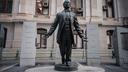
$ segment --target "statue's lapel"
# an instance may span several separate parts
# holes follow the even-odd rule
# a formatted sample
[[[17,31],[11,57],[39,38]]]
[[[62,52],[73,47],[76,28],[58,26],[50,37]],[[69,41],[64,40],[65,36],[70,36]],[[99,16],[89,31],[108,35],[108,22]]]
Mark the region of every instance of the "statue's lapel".
[[[73,17],[73,13],[71,11],[70,14],[71,24],[73,24],[74,18]]]

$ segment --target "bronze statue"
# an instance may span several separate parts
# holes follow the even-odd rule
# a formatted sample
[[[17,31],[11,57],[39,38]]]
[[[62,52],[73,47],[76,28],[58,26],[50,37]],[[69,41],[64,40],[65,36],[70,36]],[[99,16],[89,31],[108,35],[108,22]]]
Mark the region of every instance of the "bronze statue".
[[[70,2],[66,0],[66,2],[65,0],[63,4],[64,10],[62,12],[58,13],[57,14],[54,22],[51,27],[49,31],[46,35],[47,39],[51,34],[52,36],[52,34],[55,30],[57,26],[59,26],[58,29],[57,38],[57,42],[59,45],[61,56],[62,60],[62,64],[66,64],[68,66],[71,61],[72,44],[74,43],[73,31],[74,29],[75,27],[75,29],[78,33],[81,38],[85,38],[84,37],[81,30],[79,26],[79,24],[75,15],[75,13],[71,12],[70,7]]]

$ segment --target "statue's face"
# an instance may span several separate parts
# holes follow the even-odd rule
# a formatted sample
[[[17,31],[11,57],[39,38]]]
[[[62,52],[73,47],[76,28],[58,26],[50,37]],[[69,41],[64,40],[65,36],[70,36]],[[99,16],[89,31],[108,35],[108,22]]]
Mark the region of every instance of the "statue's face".
[[[65,1],[63,4],[64,8],[66,9],[70,8],[70,2],[69,1]]]

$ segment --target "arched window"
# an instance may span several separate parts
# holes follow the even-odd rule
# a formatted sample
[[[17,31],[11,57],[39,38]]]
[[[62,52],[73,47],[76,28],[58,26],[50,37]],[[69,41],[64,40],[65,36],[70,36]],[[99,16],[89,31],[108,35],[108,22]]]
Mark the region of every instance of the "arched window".
[[[12,8],[13,0],[0,0],[0,13],[11,13],[12,12]]]
[[[39,28],[37,29],[37,33],[36,46],[38,48],[44,48],[45,49],[47,45],[47,39],[45,35],[47,32],[47,30],[43,28]]]

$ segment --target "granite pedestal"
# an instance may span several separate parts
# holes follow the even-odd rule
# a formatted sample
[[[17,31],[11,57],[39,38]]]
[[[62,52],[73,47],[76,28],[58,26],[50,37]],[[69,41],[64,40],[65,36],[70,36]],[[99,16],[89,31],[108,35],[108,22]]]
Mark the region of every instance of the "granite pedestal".
[[[68,66],[65,64],[56,64],[54,68],[55,70],[60,71],[74,71],[78,70],[78,64],[74,62],[71,62]]]
[[[78,64],[79,66],[78,65],[78,70],[74,71],[60,71],[54,70],[54,66],[50,66],[42,67],[31,68],[25,71],[26,72],[104,72],[106,71],[102,68],[89,66],[85,66]]]

